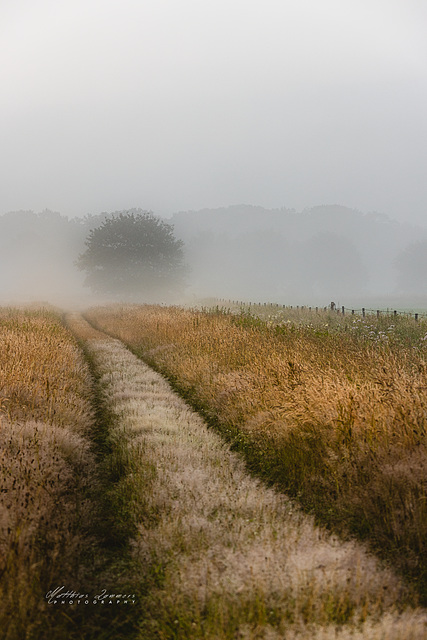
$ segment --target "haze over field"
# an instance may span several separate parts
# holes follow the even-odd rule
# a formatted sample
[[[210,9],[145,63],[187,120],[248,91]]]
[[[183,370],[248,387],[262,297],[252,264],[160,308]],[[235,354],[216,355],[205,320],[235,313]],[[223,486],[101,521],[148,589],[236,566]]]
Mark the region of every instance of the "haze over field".
[[[267,208],[303,208],[336,203],[367,212],[376,210],[397,220],[423,224],[426,216],[427,104],[427,5],[417,0],[323,0],[241,0],[206,2],[191,0],[75,0],[55,1],[3,0],[0,10],[1,87],[0,124],[0,212],[53,209],[70,217],[139,206],[169,217],[175,211],[251,203]]]
[[[299,212],[283,209],[272,210],[242,205],[223,209],[179,212],[172,216],[175,237],[183,241],[184,261],[187,266],[184,289],[179,291],[175,284],[165,298],[164,292],[147,295],[143,273],[135,280],[142,285],[128,291],[131,280],[125,275],[125,287],[112,291],[111,299],[163,302],[190,302],[211,296],[241,300],[324,306],[332,300],[345,305],[405,308],[410,307],[427,308],[427,228],[397,222],[378,214],[366,214],[348,208],[336,206],[321,206]],[[47,299],[58,304],[79,303],[87,306],[110,297],[97,295],[84,285],[85,274],[77,269],[76,260],[85,250],[85,242],[91,230],[99,227],[109,214],[71,219],[48,210],[37,214],[31,211],[19,211],[0,216],[0,302]],[[113,258],[114,266],[121,260],[117,252]],[[131,250],[124,257],[133,255]]]

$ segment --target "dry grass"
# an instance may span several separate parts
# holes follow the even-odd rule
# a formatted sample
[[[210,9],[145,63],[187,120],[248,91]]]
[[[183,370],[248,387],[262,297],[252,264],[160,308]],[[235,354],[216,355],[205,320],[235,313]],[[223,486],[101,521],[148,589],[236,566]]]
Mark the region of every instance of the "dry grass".
[[[10,420],[16,421],[33,419],[86,432],[88,423],[93,417],[88,401],[90,384],[89,372],[81,353],[76,347],[68,331],[61,325],[59,317],[49,311],[25,311],[17,309],[2,309],[0,315],[0,337],[2,348],[0,355],[0,389],[2,401],[2,413]]]
[[[78,561],[83,547],[89,552],[92,542],[85,532],[90,516],[90,505],[87,498],[87,489],[92,480],[91,470],[93,460],[87,436],[93,422],[93,411],[90,404],[91,379],[88,368],[70,333],[61,324],[60,317],[47,310],[0,309],[0,408],[0,489],[2,497],[0,508],[0,626],[2,637],[9,640],[48,637],[51,624],[51,637],[61,633],[61,621],[53,621],[44,596],[55,582],[69,581],[77,585],[82,578]]]
[[[341,541],[313,525],[313,519],[302,514],[293,502],[248,476],[239,457],[229,451],[223,440],[216,434],[173,392],[163,378],[148,368],[117,341],[94,339],[89,346],[110,409],[117,417],[112,437],[119,441],[131,472],[122,488],[123,499],[127,501],[137,527],[133,552],[139,563],[144,596],[140,639],[213,640],[234,639],[253,640],[359,638],[399,640],[420,640],[425,637],[427,617],[424,611],[401,610],[410,597],[408,590],[391,571],[383,568],[359,543]],[[149,331],[152,321],[163,336],[170,331],[177,337],[175,325],[182,312],[151,309],[148,313],[134,309],[111,316],[109,311],[92,313],[105,325],[114,319],[117,329],[127,332],[130,326]],[[175,358],[179,347],[169,339],[149,353]],[[199,368],[199,375],[215,377],[212,368],[207,372]],[[194,315],[185,313],[185,317],[195,330]],[[218,339],[225,339],[218,324]]]
[[[127,306],[92,310],[88,317],[100,327],[123,340],[170,379],[245,455],[253,468],[295,496],[321,519],[340,530],[349,529],[368,539],[379,552],[392,559],[396,567],[411,579],[426,603],[427,554],[426,345],[427,326],[405,319],[368,319],[346,318],[344,323],[337,323],[336,315],[323,315],[316,324],[272,319],[268,323],[248,314],[237,316],[220,312],[212,313],[172,308]]]

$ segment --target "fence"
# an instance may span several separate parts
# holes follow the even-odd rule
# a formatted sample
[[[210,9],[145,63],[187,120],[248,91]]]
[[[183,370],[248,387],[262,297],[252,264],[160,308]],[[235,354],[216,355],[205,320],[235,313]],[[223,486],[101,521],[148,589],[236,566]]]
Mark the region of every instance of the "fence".
[[[406,317],[413,317],[417,323],[420,318],[427,317],[427,312],[415,312],[403,310],[398,310],[389,308],[385,309],[373,309],[363,307],[359,309],[336,305],[333,301],[327,306],[322,307],[316,306],[316,307],[300,305],[284,305],[276,303],[248,302],[226,299],[215,299],[220,303],[226,305],[231,305],[244,308],[261,307],[270,307],[276,309],[303,310],[314,313],[325,312],[330,312],[337,313],[343,316],[347,314],[356,315],[361,315],[365,317],[368,315],[376,315],[379,319],[380,315],[395,316],[402,315]]]

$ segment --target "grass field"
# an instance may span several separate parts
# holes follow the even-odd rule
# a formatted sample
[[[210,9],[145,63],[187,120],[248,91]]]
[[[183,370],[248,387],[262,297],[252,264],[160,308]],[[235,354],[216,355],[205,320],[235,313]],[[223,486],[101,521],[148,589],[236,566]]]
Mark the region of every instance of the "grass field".
[[[399,325],[386,341],[374,338],[370,327],[351,330],[324,316],[315,327],[303,318],[260,318],[245,312],[235,316],[220,309],[202,312],[173,308],[128,306],[91,309],[91,326],[78,314],[61,315],[48,309],[0,309],[0,452],[0,637],[5,640],[84,639],[113,640],[330,640],[422,640],[427,626],[426,610],[414,608],[422,598],[423,513],[417,500],[424,495],[422,420],[422,326]],[[69,606],[47,604],[46,592],[62,585],[77,592],[134,592],[136,605],[131,609]],[[396,556],[398,568],[410,579],[405,583],[391,567],[385,567],[357,541],[343,540],[318,527],[297,502],[342,532],[350,527]],[[166,381],[112,337],[96,330],[96,324],[127,341],[135,352],[163,372],[221,433],[216,433],[174,393]],[[378,376],[389,370],[392,356],[397,372],[385,396],[378,396]],[[293,500],[247,474],[239,450],[254,471],[298,499]],[[342,413],[347,391],[364,412]],[[407,522],[383,486],[391,493],[398,488]],[[382,469],[367,465],[360,470],[366,450]],[[364,519],[364,530],[357,529],[358,507]],[[391,499],[387,511],[379,500],[384,495]],[[374,335],[382,335],[383,327],[375,326]]]
[[[132,575],[123,576],[124,559],[110,539],[116,530],[108,509],[114,509],[112,474],[108,472],[108,455],[102,453],[101,422],[97,415],[94,381],[87,361],[70,331],[63,326],[61,315],[48,309],[25,309],[3,308],[0,313],[0,637],[4,640],[26,640],[100,638],[111,637],[110,625],[114,623],[114,638],[123,638],[120,628],[128,624],[126,613],[99,611],[91,607],[50,605],[45,594],[59,587],[79,593],[98,593],[102,587],[123,587],[132,580]],[[122,534],[122,545],[128,541]],[[109,505],[102,499],[106,495]],[[112,569],[112,553],[115,565]]]
[[[87,521],[86,485],[91,481],[89,470],[93,462],[87,435],[94,417],[88,394],[91,384],[88,368],[81,353],[56,313],[46,310],[1,309],[0,314],[0,389],[1,393],[0,434],[0,481],[2,498],[0,510],[0,627],[4,638],[19,638],[36,637],[42,628],[50,628],[45,594],[51,585],[76,574],[76,562],[79,547],[90,544],[85,538],[84,525]],[[53,623],[57,630],[62,624]]]
[[[275,317],[274,311],[262,319],[246,311],[236,315],[219,308],[207,312],[155,306],[117,307],[92,309],[87,316],[92,322],[129,344],[134,351],[167,376],[186,398],[241,451],[252,469],[299,500],[306,510],[341,533],[350,531],[367,540],[382,557],[388,558],[415,588],[422,603],[427,602],[427,514],[426,387],[427,325],[404,317],[341,317],[336,314],[303,314]]]
[[[131,472],[124,476],[119,484],[122,501],[116,508],[117,519],[126,511],[130,513],[134,524],[133,555],[138,570],[141,605],[136,638],[140,640],[328,640],[360,639],[421,640],[425,634],[427,614],[410,608],[411,593],[391,571],[383,568],[359,543],[343,541],[314,526],[312,518],[303,514],[294,502],[247,475],[239,454],[231,453],[223,439],[216,433],[174,393],[166,381],[125,348],[121,341],[105,338],[89,342],[89,348],[104,391],[105,402],[117,419],[111,434],[120,444],[121,461]],[[81,322],[79,332],[87,331]]]

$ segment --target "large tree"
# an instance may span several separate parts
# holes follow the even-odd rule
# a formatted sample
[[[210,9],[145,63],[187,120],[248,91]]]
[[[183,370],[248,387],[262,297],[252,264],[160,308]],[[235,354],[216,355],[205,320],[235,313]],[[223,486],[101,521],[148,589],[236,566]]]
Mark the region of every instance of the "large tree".
[[[172,226],[148,212],[137,209],[128,211],[116,212],[102,222],[100,226],[90,231],[86,243],[86,250],[78,257],[77,266],[86,273],[86,285],[91,287],[93,291],[122,298],[140,300],[152,300],[161,297],[171,298],[182,290],[185,269],[183,259],[183,242],[175,238]]]

